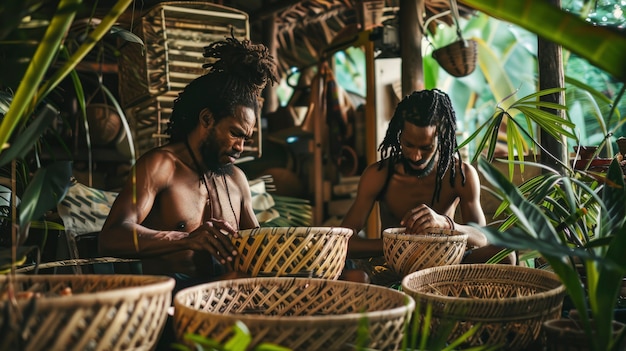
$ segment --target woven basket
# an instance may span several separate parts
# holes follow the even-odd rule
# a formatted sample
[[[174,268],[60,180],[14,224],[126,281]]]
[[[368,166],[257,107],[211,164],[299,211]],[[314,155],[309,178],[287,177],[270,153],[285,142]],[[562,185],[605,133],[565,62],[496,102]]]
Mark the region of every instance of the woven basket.
[[[468,235],[465,233],[444,229],[431,229],[428,234],[405,234],[405,228],[388,228],[383,231],[383,248],[385,258],[390,267],[398,274],[403,276],[422,269],[445,265],[457,264],[461,262],[466,248]]]
[[[265,227],[239,231],[240,238],[233,238],[232,241],[239,253],[234,259],[234,266],[237,271],[243,272],[252,277],[266,277],[291,276],[336,279],[340,276],[345,264],[348,240],[352,233],[352,229],[336,227]]]
[[[309,278],[270,277],[264,278],[250,278],[216,282],[200,285],[182,290],[175,296],[174,328],[178,339],[182,342],[184,335],[189,333],[201,335],[222,343],[232,337],[231,328],[237,321],[242,321],[248,328],[253,339],[248,349],[252,349],[261,342],[278,344],[293,350],[354,350],[359,325],[365,322],[367,327],[368,346],[380,350],[397,350],[402,342],[405,324],[413,313],[415,304],[412,299],[403,292],[379,286],[343,281]]]
[[[477,55],[477,43],[473,40],[467,40],[461,39],[443,47],[433,51],[432,56],[446,72],[456,77],[461,77],[469,75],[475,70]]]
[[[0,350],[149,350],[153,349],[164,327],[167,316],[167,310],[171,303],[174,280],[168,277],[135,275],[17,275],[10,280],[16,295],[21,296],[27,292],[40,293],[41,296],[18,298],[15,305],[6,298],[9,276],[0,276],[0,300],[2,307],[0,318]],[[71,296],[62,296],[68,287],[71,291]]]
[[[436,334],[440,332],[447,333],[449,342],[456,339],[476,324],[481,323],[480,328],[466,340],[465,346],[490,345],[499,345],[501,350],[524,350],[539,338],[543,322],[560,316],[565,290],[559,279],[554,273],[544,270],[525,267],[497,264],[462,264],[447,266],[435,267],[412,273],[404,278],[402,282],[403,291],[414,298],[422,314],[429,303],[432,307],[431,331]],[[452,327],[451,333],[446,327]]]

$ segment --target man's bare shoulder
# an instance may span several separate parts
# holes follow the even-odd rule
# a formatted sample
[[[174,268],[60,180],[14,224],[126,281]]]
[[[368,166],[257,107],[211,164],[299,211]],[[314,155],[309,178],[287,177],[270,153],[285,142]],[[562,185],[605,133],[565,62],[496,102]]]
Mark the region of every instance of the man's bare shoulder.
[[[230,175],[230,176],[233,180],[238,181],[244,180],[247,181],[247,177],[243,170],[235,165],[232,165],[232,171]]]
[[[459,164],[461,164],[462,169],[465,174],[469,174],[473,176],[475,175],[477,176],[478,174],[477,169],[470,163],[466,161],[463,161]]]
[[[141,156],[137,161],[139,163],[143,163],[149,165],[158,163],[159,167],[173,166],[180,161],[178,154],[178,148],[174,145],[166,145],[160,147],[154,148],[148,151]]]
[[[362,176],[366,175],[380,177],[380,176],[385,177],[386,177],[389,167],[388,160],[381,160],[367,166],[362,173]]]
[[[378,162],[371,164],[365,168],[360,177],[360,191],[367,191],[377,193],[382,189],[387,181],[389,169],[388,168],[388,164],[384,161],[378,161]]]

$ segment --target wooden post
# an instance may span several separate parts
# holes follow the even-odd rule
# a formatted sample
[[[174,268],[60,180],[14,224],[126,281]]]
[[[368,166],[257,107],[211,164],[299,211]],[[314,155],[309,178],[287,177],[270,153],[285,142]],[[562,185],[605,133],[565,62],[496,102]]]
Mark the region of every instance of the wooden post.
[[[421,44],[423,36],[419,24],[418,13],[422,13],[424,8],[424,0],[400,0],[399,22],[400,49],[402,62],[401,67],[402,97],[407,95],[416,90],[424,89],[423,64],[423,60],[421,52],[422,47]]]
[[[314,117],[313,128],[313,159],[314,170],[313,174],[314,192],[313,223],[316,226],[321,226],[324,219],[324,206],[323,185],[324,181],[323,162],[323,133],[322,123],[325,123],[326,109],[326,97],[325,84],[326,86],[325,72],[317,71],[321,78],[314,82],[320,85],[317,91],[319,95],[316,100],[319,106],[311,106],[314,110],[313,119]],[[322,70],[325,65],[320,65],[318,69]]]
[[[561,46],[553,43],[538,36],[538,55],[539,89],[542,90],[552,88],[564,87],[564,72]],[[541,143],[548,152],[562,162],[568,162],[568,154],[562,145],[566,145],[566,141],[564,136],[560,139],[556,139],[542,129],[540,132],[540,139]],[[541,163],[549,166],[563,174],[565,170],[553,157],[542,151],[541,158]],[[555,103],[564,104],[564,92],[542,96],[540,100]],[[544,108],[541,109],[564,118],[564,111]],[[561,7],[561,0],[548,0],[548,2],[556,6]]]
[[[374,54],[374,42],[368,41],[364,46],[366,65],[366,97],[365,120],[365,148],[366,164],[372,164],[377,161],[377,127],[376,104],[377,97],[376,92],[376,86]],[[377,205],[375,205],[368,219],[366,234],[367,238],[377,238],[380,236],[379,223],[379,214]]]

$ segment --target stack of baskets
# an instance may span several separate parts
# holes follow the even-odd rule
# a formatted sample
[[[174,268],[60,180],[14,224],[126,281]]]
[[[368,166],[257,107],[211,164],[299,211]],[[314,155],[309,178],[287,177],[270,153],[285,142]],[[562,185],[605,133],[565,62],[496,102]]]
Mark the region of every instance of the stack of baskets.
[[[238,321],[243,322],[248,328],[253,339],[248,349],[252,349],[261,343],[273,343],[295,350],[353,350],[358,342],[358,328],[367,325],[365,346],[381,350],[398,350],[403,340],[405,327],[415,307],[414,301],[403,292],[374,285],[324,279],[276,277],[272,278],[250,278],[215,282],[184,289],[175,296],[174,325],[178,339],[182,341],[186,334],[191,333],[207,337],[221,344],[232,337],[232,327]]]
[[[170,306],[174,280],[168,277],[133,275],[19,275],[15,276],[0,276],[0,301],[1,305],[0,322],[0,349],[41,350],[147,350],[153,349],[163,330],[167,316],[167,310]],[[12,295],[18,296],[17,303],[12,302],[8,297]]]
[[[236,270],[252,277],[277,277],[282,276],[336,279],[340,276],[344,267],[347,254],[348,240],[353,231],[347,228],[335,227],[264,227],[239,231],[239,238],[232,238],[233,244],[238,251],[238,255],[234,257],[234,266]]]
[[[435,335],[445,333],[450,342],[458,338],[473,327],[479,325],[478,330],[465,341],[465,346],[496,345],[503,350],[522,350],[531,349],[540,336],[543,322],[560,316],[565,290],[559,279],[554,273],[544,270],[525,267],[497,264],[463,264],[457,265],[435,267],[412,273],[404,278],[402,282],[403,291],[414,298],[423,318],[427,305],[432,306],[431,333]]]
[[[383,231],[383,245],[385,260],[396,273],[403,276],[422,269],[438,266],[456,264],[460,263],[462,259],[466,248],[468,235],[460,232],[446,229],[431,229],[427,234],[409,234],[405,233],[406,228],[388,228]]]

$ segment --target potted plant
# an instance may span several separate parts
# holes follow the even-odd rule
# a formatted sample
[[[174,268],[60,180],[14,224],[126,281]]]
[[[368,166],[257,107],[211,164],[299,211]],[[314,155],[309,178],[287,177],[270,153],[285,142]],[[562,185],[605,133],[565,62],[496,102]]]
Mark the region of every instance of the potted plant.
[[[622,169],[618,160],[614,159],[606,174],[596,174],[572,170],[567,166],[568,173],[563,175],[545,165],[531,164],[544,169],[544,173],[531,179],[517,187],[485,159],[481,158],[478,162],[479,169],[485,178],[493,187],[493,194],[503,201],[503,207],[510,216],[499,228],[477,226],[494,244],[517,250],[536,250],[547,263],[548,267],[558,275],[565,286],[568,296],[579,315],[578,325],[582,326],[591,351],[618,350],[623,335],[614,333],[614,313],[626,268],[626,192]]]

